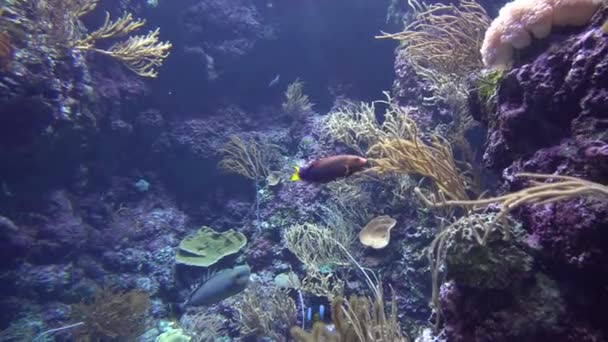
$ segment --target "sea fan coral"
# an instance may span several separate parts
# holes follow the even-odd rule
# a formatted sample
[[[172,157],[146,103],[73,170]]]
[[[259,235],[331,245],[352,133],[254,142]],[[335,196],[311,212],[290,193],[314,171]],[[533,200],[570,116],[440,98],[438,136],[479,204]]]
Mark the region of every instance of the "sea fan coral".
[[[515,49],[521,49],[531,45],[533,35],[536,38],[543,38],[549,35],[553,26],[580,26],[588,23],[595,12],[601,4],[602,0],[516,0],[507,4],[500,10],[499,15],[492,23],[486,33],[481,50],[482,58],[485,66],[499,68],[507,68],[511,63]]]

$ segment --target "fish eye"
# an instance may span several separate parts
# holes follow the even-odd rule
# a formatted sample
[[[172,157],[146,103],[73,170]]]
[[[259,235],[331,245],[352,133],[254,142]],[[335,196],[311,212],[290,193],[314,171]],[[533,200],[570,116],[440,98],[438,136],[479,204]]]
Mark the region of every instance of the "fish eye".
[[[242,282],[243,282],[249,279],[250,273],[245,271],[241,271],[243,272],[239,272],[236,276],[237,281]]]

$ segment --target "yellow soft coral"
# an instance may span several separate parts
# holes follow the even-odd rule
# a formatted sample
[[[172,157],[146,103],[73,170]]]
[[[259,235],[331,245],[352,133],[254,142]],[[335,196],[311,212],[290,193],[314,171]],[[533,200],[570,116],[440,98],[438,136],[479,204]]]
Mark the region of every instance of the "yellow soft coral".
[[[506,68],[511,64],[515,49],[521,49],[530,45],[533,37],[538,38],[543,38],[549,35],[553,26],[580,26],[588,23],[595,12],[601,4],[603,0],[516,0],[507,4],[500,10],[499,15],[492,23],[486,33],[481,50],[482,57],[485,67]]]

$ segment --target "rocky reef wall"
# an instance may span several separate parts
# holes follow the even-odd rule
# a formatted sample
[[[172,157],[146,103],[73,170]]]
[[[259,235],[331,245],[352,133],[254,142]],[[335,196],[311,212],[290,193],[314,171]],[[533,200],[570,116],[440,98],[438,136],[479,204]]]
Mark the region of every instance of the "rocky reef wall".
[[[507,72],[499,85],[495,110],[488,111],[480,118],[487,129],[487,140],[484,147],[483,161],[500,179],[502,193],[520,190],[531,185],[514,175],[523,172],[564,175],[578,177],[604,184],[608,183],[608,92],[608,35],[604,28],[608,15],[608,9],[602,8],[585,27],[557,32],[528,53]],[[608,263],[608,204],[606,199],[591,196],[565,200],[549,204],[525,206],[513,213],[527,232],[527,243],[534,260],[534,269],[515,286],[500,291],[467,286],[456,281],[443,285],[441,295],[442,305],[445,309],[445,329],[450,341],[510,341],[515,340],[604,341],[608,332],[601,316],[608,299],[604,290],[608,281],[605,276]]]

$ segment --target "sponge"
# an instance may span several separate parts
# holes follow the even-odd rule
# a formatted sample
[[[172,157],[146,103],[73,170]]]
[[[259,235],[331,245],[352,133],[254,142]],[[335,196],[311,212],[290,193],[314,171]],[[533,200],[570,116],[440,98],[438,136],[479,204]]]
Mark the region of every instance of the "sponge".
[[[522,49],[532,44],[532,38],[544,38],[549,35],[553,26],[582,26],[589,22],[591,18],[603,0],[516,0],[507,4],[500,10],[499,15],[492,23],[486,32],[480,53],[485,66],[504,69],[509,67],[513,59],[514,49]]]
[[[555,4],[554,7],[559,8],[559,11],[555,11],[554,18],[554,25],[559,26],[578,26],[585,25],[591,18],[601,3],[601,0],[589,0],[585,1],[581,0],[554,0]]]

